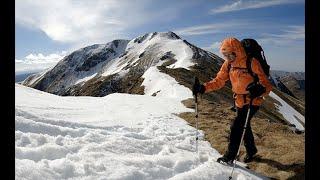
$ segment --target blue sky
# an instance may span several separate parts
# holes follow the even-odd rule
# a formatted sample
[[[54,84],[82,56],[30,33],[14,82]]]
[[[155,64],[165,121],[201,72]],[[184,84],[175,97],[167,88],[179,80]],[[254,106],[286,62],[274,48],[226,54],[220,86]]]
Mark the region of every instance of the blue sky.
[[[264,48],[266,57],[273,70],[298,71],[305,71],[305,2],[301,0],[238,0],[234,1],[220,0],[167,0],[99,0],[94,1],[76,0],[48,0],[44,1],[38,0],[16,0],[15,5],[16,26],[15,31],[16,57],[16,74],[42,70],[53,65],[65,55],[79,48],[97,43],[106,43],[116,39],[131,39],[149,32],[173,31],[182,38],[197,46],[220,55],[218,49],[221,41],[226,37],[233,36],[239,39],[246,38],[256,38]]]

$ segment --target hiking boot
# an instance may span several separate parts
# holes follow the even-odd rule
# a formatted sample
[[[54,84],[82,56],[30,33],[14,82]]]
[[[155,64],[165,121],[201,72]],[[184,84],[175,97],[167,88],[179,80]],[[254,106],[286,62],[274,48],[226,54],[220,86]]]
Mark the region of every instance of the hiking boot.
[[[244,162],[247,163],[252,161],[254,157],[254,156],[257,152],[257,150],[255,150],[255,151],[249,154],[248,152],[244,158]]]
[[[233,164],[233,160],[235,159],[232,159],[226,156],[223,156],[219,158],[218,157],[217,162],[222,163],[228,164],[231,165]]]

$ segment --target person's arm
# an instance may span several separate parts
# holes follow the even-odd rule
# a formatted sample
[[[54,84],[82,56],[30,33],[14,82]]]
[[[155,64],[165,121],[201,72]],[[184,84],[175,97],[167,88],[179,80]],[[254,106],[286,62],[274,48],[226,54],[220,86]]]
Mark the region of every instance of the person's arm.
[[[224,86],[226,81],[229,80],[228,63],[228,61],[225,61],[221,67],[219,72],[218,72],[216,77],[212,80],[208,82],[204,83],[205,88],[205,92],[209,92],[220,89],[221,88]]]
[[[264,71],[259,62],[257,61],[259,60],[253,59],[252,64],[252,71],[256,74],[257,74],[259,79],[259,83],[265,87],[266,88],[266,92],[261,95],[262,96],[267,96],[270,92],[272,89],[272,85],[268,78],[264,72]]]

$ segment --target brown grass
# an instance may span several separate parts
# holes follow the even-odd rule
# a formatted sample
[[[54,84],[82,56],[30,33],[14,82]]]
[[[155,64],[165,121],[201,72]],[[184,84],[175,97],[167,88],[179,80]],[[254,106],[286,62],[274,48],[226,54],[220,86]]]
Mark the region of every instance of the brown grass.
[[[272,179],[304,179],[304,171],[305,165],[304,161],[305,137],[303,133],[299,135],[292,132],[288,127],[288,126],[280,122],[274,121],[269,122],[269,119],[263,118],[253,117],[251,124],[255,139],[256,144],[258,151],[256,158],[253,162],[248,163],[249,168],[259,173]],[[225,153],[228,143],[228,136],[230,132],[230,124],[236,115],[236,113],[230,110],[230,104],[221,102],[217,103],[202,98],[198,105],[199,112],[198,123],[198,128],[205,133],[205,139],[221,154]],[[179,116],[189,122],[191,126],[195,126],[195,120],[194,113],[187,112],[179,114]],[[188,108],[194,108],[194,104],[193,99],[189,99],[183,102]],[[242,146],[240,154],[240,160],[242,160],[245,154],[245,148]]]
[[[304,179],[305,157],[305,138],[304,134],[295,134],[290,128],[282,115],[278,111],[274,104],[278,102],[267,96],[266,99],[258,112],[252,120],[251,124],[258,152],[255,161],[248,163],[249,168],[259,173],[272,179]],[[198,128],[205,133],[205,140],[209,142],[221,155],[225,153],[228,143],[228,138],[230,131],[230,124],[237,114],[230,110],[233,101],[230,82],[225,87],[213,93],[204,94],[198,105],[199,113],[198,124]],[[201,82],[207,82],[209,77],[214,77],[218,69],[214,69],[215,66],[203,65],[192,67],[193,71],[189,71],[180,68],[174,69],[169,69],[164,66],[158,67],[160,71],[173,77],[180,84],[191,89],[193,82],[193,77],[198,76]],[[177,115],[189,122],[191,126],[195,127],[195,113],[186,112]],[[189,108],[195,108],[193,98],[182,102]],[[245,154],[245,150],[243,146],[240,153],[240,160],[242,160]],[[297,102],[290,101],[290,105]],[[277,94],[284,94],[277,91]]]

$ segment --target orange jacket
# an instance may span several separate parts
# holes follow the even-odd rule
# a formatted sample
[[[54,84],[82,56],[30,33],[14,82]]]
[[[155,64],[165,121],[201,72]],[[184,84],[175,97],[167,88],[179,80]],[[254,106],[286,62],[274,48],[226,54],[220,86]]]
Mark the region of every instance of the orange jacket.
[[[226,59],[216,77],[212,80],[208,82],[204,83],[205,88],[205,92],[209,92],[220,89],[224,86],[226,81],[230,79],[232,86],[232,90],[235,94],[235,103],[237,107],[241,108],[245,105],[250,103],[250,99],[247,95],[249,92],[245,89],[250,83],[254,81],[253,77],[250,74],[246,68],[246,63],[247,57],[244,49],[242,46],[240,41],[235,38],[226,38],[222,43],[220,50],[221,53],[227,52],[229,53],[233,52],[236,54],[236,58],[234,61],[230,62]],[[272,86],[270,82],[264,72],[258,60],[253,59],[251,64],[253,73],[257,74],[259,79],[259,83],[266,88],[266,92],[262,96],[258,97],[253,100],[253,105],[260,106],[263,100],[263,96],[267,96],[272,89]],[[228,66],[229,62],[231,65],[230,71],[228,73]]]

